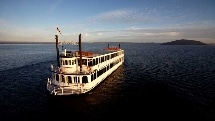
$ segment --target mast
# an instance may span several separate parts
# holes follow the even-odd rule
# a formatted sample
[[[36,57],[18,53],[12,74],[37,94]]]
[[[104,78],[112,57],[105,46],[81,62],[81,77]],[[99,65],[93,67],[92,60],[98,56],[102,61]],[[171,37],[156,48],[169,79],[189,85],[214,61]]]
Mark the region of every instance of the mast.
[[[58,35],[55,35],[56,42],[56,46],[57,58],[57,64],[59,68],[60,66],[59,58],[59,54],[58,41]]]
[[[79,36],[79,48],[80,60],[80,72],[82,72],[82,56],[81,43],[81,33]]]

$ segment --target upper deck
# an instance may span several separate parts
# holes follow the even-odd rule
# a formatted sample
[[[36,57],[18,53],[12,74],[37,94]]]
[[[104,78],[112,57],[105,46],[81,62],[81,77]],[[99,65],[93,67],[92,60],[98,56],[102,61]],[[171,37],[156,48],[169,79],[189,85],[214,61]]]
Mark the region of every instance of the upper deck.
[[[118,47],[107,47],[107,48],[99,50],[100,51],[82,51],[81,54],[82,52],[82,57],[89,58],[98,57],[96,56],[105,55],[111,53],[116,52],[120,50],[122,50]],[[64,53],[63,51],[61,55],[60,53],[60,57],[64,58],[79,57],[80,57],[80,52],[78,51],[65,50]]]

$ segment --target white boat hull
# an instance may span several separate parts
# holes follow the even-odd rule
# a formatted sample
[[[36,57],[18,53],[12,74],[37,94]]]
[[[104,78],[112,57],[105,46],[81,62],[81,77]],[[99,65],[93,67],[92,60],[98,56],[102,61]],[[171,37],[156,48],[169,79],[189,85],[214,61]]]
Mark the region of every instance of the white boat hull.
[[[119,47],[113,47],[109,48],[109,47],[103,50],[99,53],[99,52],[94,53],[87,51],[81,51],[80,47],[79,46],[79,51],[67,51],[66,49],[60,54],[56,43],[58,65],[58,66],[51,65],[51,76],[52,77],[48,78],[47,85],[47,90],[53,95],[75,95],[84,94],[92,90],[93,89],[103,81],[110,75],[121,65],[124,63],[124,50],[120,49],[120,44]],[[57,44],[58,42],[57,35],[56,36],[56,42]]]

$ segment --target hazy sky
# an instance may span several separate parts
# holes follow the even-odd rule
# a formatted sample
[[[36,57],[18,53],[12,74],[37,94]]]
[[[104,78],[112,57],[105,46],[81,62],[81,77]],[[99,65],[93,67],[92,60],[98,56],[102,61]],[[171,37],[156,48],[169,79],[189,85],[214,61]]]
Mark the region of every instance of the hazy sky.
[[[56,28],[59,27],[62,34],[60,39],[64,39],[70,41],[74,41],[78,40],[78,35],[82,33],[82,41],[89,42],[99,41],[104,42],[116,41],[117,42],[163,42],[172,41],[178,39],[192,39],[208,43],[215,43],[215,0],[0,0],[0,41],[35,41],[48,42],[55,41]]]

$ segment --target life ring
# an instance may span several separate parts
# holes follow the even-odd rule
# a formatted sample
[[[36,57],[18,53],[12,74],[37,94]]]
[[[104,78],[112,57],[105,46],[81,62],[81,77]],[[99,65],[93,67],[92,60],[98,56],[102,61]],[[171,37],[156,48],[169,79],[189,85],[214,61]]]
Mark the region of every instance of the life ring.
[[[91,72],[92,71],[91,66],[90,68],[88,65],[87,70]]]

